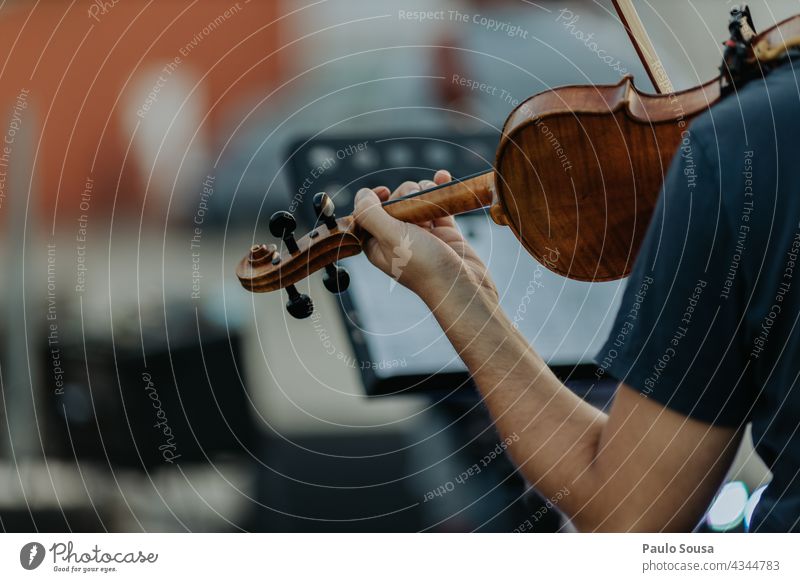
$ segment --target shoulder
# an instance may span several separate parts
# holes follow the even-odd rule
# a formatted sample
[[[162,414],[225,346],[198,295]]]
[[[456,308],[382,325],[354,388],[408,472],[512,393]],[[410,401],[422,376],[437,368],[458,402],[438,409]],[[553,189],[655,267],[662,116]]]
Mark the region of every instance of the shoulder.
[[[768,139],[773,142],[783,134],[792,135],[800,128],[800,116],[796,115],[800,101],[800,64],[795,69],[790,62],[769,73],[766,78],[751,81],[740,90],[725,97],[698,117],[691,125],[691,132],[694,140],[708,149],[721,151],[745,143],[758,143]]]

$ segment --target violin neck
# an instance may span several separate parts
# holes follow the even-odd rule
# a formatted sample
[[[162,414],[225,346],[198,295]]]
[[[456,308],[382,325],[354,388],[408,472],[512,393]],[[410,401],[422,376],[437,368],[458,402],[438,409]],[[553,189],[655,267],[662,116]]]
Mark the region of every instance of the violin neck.
[[[435,219],[464,213],[486,207],[492,204],[494,195],[495,179],[494,171],[490,170],[400,198],[388,201],[382,204],[387,213],[397,219],[405,222],[420,223]]]

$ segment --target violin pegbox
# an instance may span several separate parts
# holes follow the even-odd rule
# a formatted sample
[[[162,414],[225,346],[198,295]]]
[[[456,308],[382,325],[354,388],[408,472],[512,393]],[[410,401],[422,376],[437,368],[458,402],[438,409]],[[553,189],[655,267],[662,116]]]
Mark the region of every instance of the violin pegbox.
[[[313,200],[313,205],[319,221],[321,219],[329,231],[335,231],[338,227],[335,216],[335,206],[332,199],[324,191],[316,194]],[[348,272],[343,268],[338,266],[335,261],[325,266],[326,274],[324,275],[323,282],[327,290],[335,294],[341,293],[349,287],[350,279]]]
[[[271,216],[269,224],[269,229],[272,235],[283,240],[285,247],[291,255],[296,255],[301,251],[294,237],[294,232],[297,226],[297,222],[292,214],[286,211],[278,211]],[[303,319],[309,317],[313,312],[313,303],[309,296],[301,293],[297,289],[294,284],[290,284],[285,287],[289,297],[286,306],[288,313],[297,319]]]
[[[243,287],[252,292],[266,292],[286,288],[288,295],[287,310],[294,318],[303,319],[313,314],[313,303],[309,296],[299,292],[294,285],[316,271],[324,268],[326,272],[323,278],[324,286],[332,293],[341,293],[349,287],[350,277],[346,270],[336,264],[337,259],[350,257],[361,252],[366,233],[357,228],[351,215],[337,220],[335,213],[335,206],[331,198],[325,193],[318,193],[314,199],[314,208],[318,217],[317,223],[312,231],[300,239],[295,239],[296,221],[291,213],[279,210],[270,218],[269,227],[271,234],[283,242],[283,255],[275,244],[264,244],[252,246],[248,255],[238,263],[237,275]]]

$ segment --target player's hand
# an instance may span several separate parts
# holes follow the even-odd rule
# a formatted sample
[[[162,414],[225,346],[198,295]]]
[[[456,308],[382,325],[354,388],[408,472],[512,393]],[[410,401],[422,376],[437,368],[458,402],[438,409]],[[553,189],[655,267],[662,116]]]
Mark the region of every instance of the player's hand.
[[[396,220],[386,213],[381,202],[433,187],[451,181],[450,173],[441,169],[435,175],[433,181],[405,182],[393,192],[382,186],[371,189],[362,189],[356,194],[354,215],[356,223],[372,235],[365,247],[366,255],[374,265],[416,293],[431,306],[445,300],[448,294],[456,290],[486,294],[493,302],[497,303],[497,291],[488,274],[485,266],[461,234],[453,217],[446,217],[417,225]]]

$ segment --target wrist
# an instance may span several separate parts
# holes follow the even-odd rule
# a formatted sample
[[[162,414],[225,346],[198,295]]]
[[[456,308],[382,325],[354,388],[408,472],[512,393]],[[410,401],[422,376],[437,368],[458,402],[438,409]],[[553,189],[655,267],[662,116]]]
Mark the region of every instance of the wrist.
[[[502,316],[497,293],[491,281],[479,280],[472,271],[466,271],[460,268],[457,272],[447,275],[443,270],[439,270],[424,279],[418,294],[435,316],[443,323],[452,324],[456,319],[465,317],[474,322],[484,322],[491,318]]]

